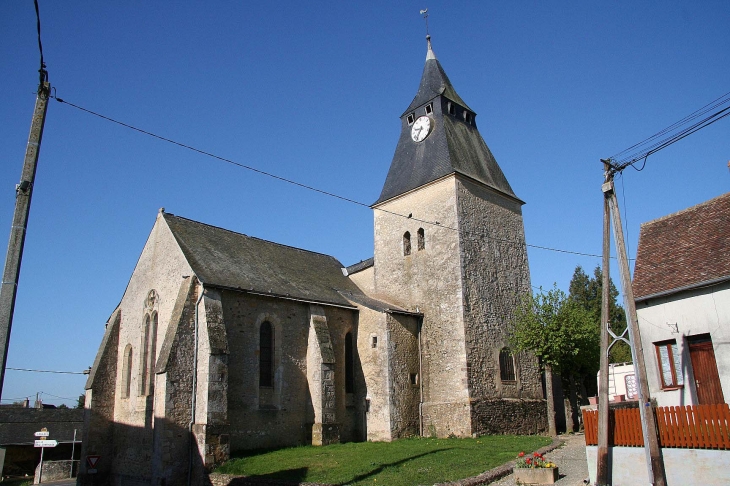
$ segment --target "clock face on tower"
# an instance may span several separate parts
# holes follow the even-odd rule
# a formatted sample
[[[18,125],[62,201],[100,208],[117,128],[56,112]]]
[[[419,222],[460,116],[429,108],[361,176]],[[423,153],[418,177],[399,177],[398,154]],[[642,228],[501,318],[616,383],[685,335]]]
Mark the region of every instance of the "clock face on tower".
[[[432,128],[432,120],[427,116],[420,116],[414,123],[412,127],[411,134],[412,139],[416,142],[420,142],[424,140],[430,133]]]

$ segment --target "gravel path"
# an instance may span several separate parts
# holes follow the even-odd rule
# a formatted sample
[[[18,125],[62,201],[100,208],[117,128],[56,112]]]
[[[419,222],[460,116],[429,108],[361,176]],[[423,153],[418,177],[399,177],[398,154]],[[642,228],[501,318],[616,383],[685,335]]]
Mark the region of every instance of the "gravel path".
[[[557,464],[559,469],[560,478],[555,484],[562,486],[584,486],[584,480],[588,478],[588,471],[586,459],[585,444],[585,439],[583,434],[570,434],[566,435],[562,435],[558,438],[566,444],[544,455],[549,460]],[[492,486],[512,486],[516,485],[513,473],[495,482],[489,483]]]

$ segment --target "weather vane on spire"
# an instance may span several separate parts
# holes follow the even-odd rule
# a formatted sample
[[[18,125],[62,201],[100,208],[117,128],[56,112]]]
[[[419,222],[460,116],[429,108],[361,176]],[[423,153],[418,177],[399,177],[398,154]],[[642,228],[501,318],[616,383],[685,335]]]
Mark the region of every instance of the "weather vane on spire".
[[[425,21],[426,27],[427,38],[431,37],[430,36],[428,26],[428,8],[425,9],[421,10],[420,9],[420,13],[423,17]]]

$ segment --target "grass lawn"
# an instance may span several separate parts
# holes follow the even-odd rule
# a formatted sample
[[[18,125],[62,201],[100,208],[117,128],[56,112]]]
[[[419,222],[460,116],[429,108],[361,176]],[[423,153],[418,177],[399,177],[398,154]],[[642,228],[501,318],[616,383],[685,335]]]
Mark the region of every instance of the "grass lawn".
[[[324,483],[336,485],[374,485],[403,486],[425,485],[471,477],[516,458],[520,451],[533,451],[550,443],[551,439],[538,436],[485,436],[480,438],[450,439],[418,438],[398,440],[390,443],[380,442],[369,442],[338,444],[321,447],[305,446],[269,451],[249,451],[241,453],[218,468],[215,472],[262,478],[271,478]]]

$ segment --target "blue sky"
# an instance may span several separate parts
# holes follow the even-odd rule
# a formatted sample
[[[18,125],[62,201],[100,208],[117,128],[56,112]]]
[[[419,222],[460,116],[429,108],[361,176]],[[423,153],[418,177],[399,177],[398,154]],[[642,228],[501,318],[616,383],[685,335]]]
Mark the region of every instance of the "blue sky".
[[[426,57],[425,28],[418,10],[427,7],[434,50],[460,96],[476,111],[480,131],[524,205],[525,233],[530,244],[598,254],[601,248],[602,172],[599,159],[619,152],[730,91],[730,4],[725,0],[691,3],[670,1],[438,2],[54,2],[40,0],[43,47],[51,82],[60,98],[209,152],[369,204],[378,198],[399,136],[399,117],[414,97]],[[49,106],[33,200],[8,359],[8,367],[79,371],[91,366],[108,317],[118,303],[160,207],[175,214],[265,239],[333,255],[346,266],[373,255],[372,210],[294,187],[124,129],[52,100]],[[644,171],[627,170],[616,185],[627,225],[629,251],[635,254],[640,224],[730,191],[730,119],[725,119],[650,157]],[[0,2],[0,241],[7,241],[38,79],[38,58],[33,1]],[[61,403],[83,392],[84,377],[7,371],[3,398],[19,398],[43,392],[46,403]],[[566,288],[576,264],[591,270],[601,260],[530,248],[529,259],[533,286]]]

